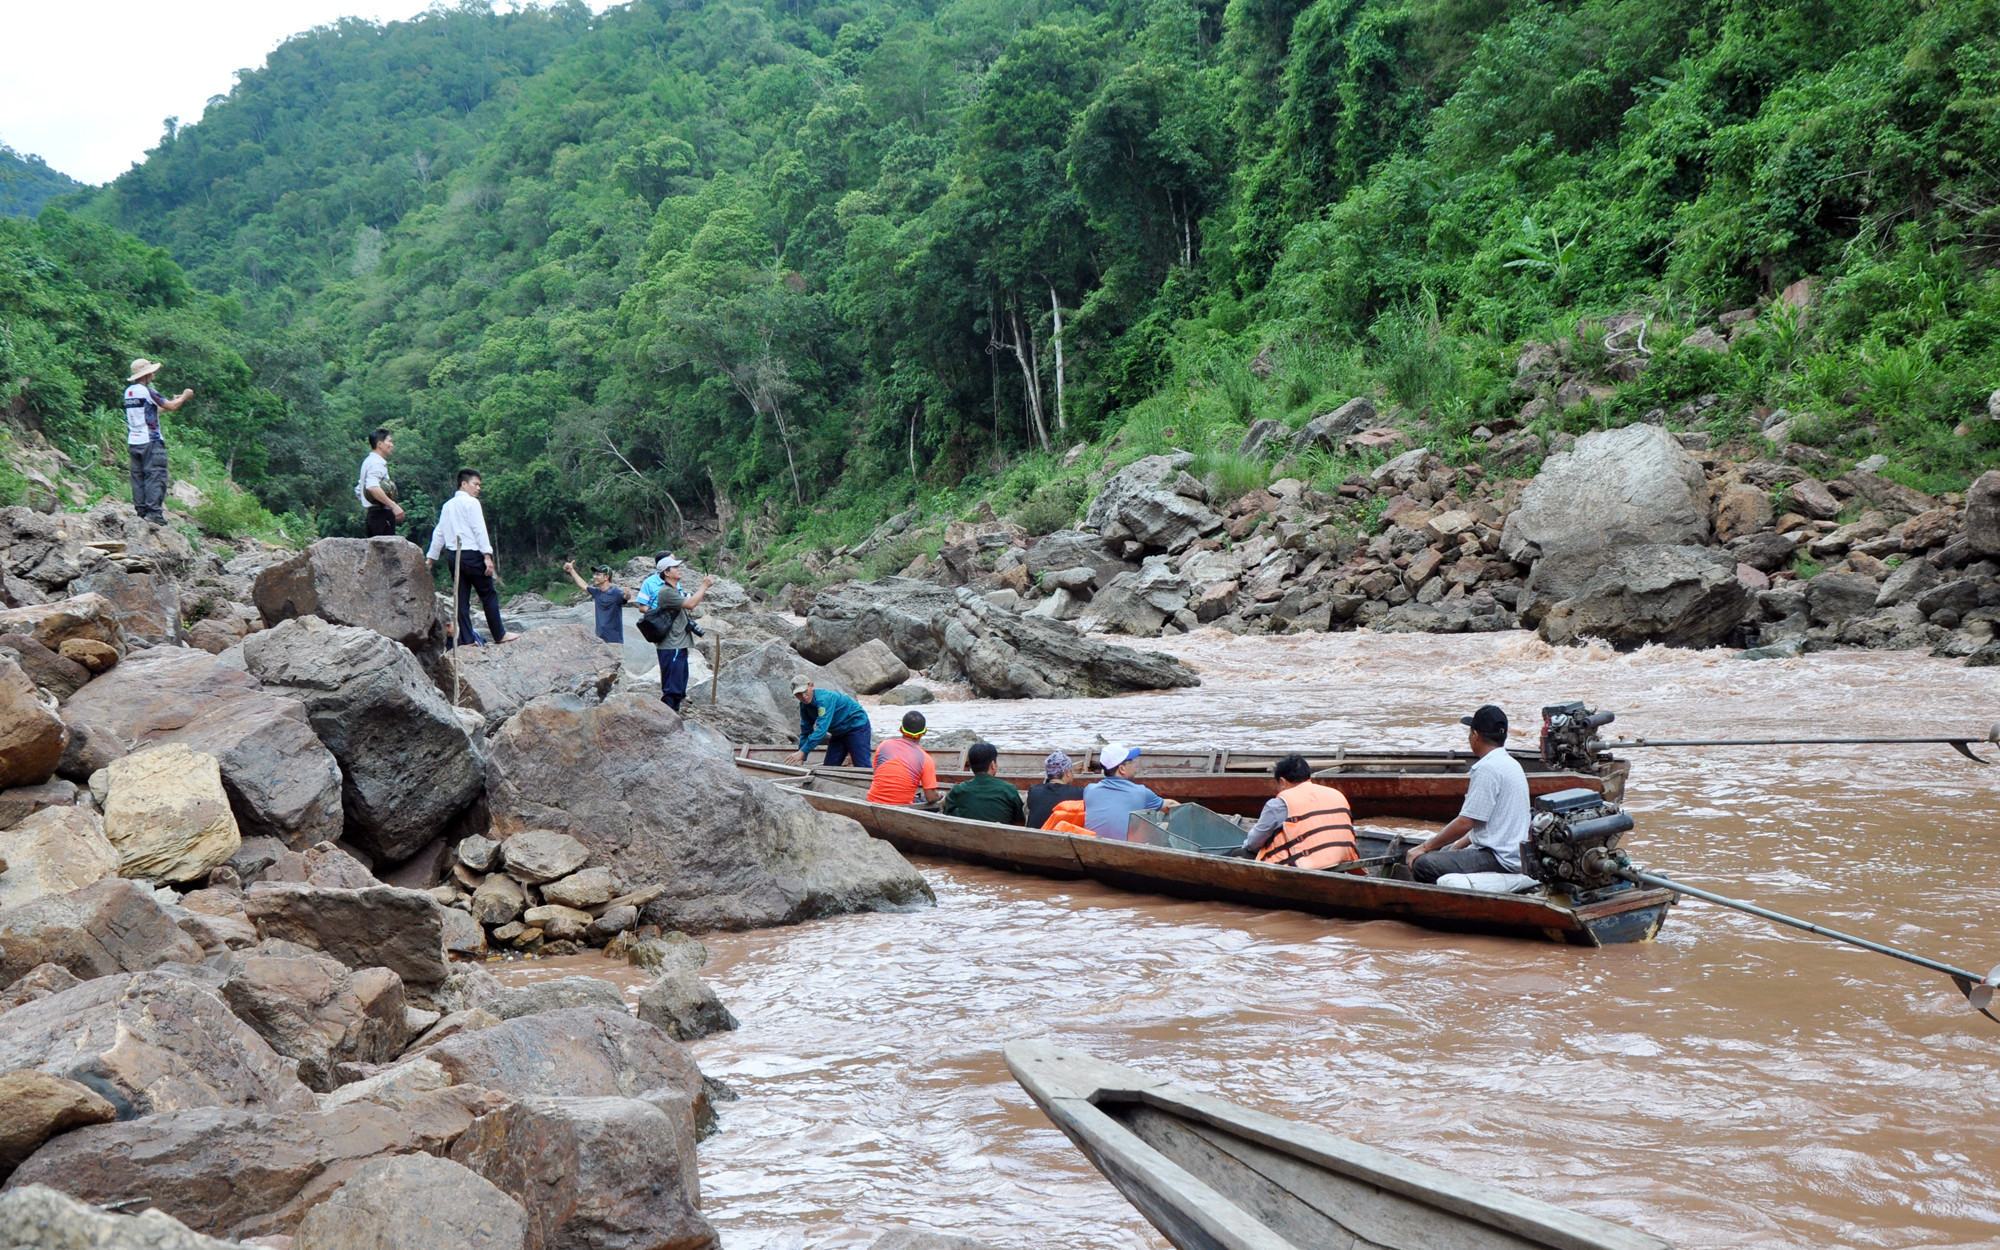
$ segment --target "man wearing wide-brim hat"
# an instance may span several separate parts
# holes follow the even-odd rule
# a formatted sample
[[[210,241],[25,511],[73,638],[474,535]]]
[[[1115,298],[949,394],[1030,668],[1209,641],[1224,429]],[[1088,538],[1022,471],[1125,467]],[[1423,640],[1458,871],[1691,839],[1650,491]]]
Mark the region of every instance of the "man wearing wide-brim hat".
[[[155,524],[164,525],[166,521],[163,510],[168,484],[168,457],[160,425],[160,411],[176,411],[195,393],[189,388],[171,400],[164,399],[151,383],[162,364],[143,358],[133,360],[123,401],[128,424],[128,445],[133,504],[139,514]]]

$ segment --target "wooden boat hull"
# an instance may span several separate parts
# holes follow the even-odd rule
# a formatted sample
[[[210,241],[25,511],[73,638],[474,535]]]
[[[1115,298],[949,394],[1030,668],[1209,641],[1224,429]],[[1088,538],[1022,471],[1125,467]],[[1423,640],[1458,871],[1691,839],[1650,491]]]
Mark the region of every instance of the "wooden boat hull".
[[[1349,920],[1396,920],[1436,930],[1542,939],[1592,947],[1652,939],[1664,921],[1674,896],[1665,890],[1628,890],[1599,903],[1576,908],[1542,897],[1454,889],[1371,876],[1313,871],[1139,843],[1076,836],[951,817],[915,808],[869,803],[839,780],[796,770],[793,778],[771,777],[793,788],[818,810],[849,816],[905,853],[941,857],[1057,879],[1094,879],[1119,889],[1267,909],[1278,908]],[[1372,849],[1387,846],[1378,836]],[[1372,848],[1364,834],[1363,853]]]
[[[1344,792],[1357,819],[1407,819],[1445,821],[1456,815],[1465,797],[1472,758],[1469,752],[1358,752],[1302,750],[1324,782]],[[1135,777],[1166,799],[1196,803],[1223,814],[1255,816],[1278,789],[1271,767],[1288,751],[1212,751],[1142,753]],[[1606,776],[1547,768],[1533,752],[1514,752],[1526,773],[1532,797],[1576,787],[1597,790],[1616,800],[1624,782],[1624,763],[1610,760]],[[1044,780],[1043,763],[1048,751],[1001,750],[998,774],[1021,790]],[[779,765],[795,747],[780,744],[737,747],[738,762]],[[934,753],[940,784],[952,784],[969,776],[963,751]],[[859,767],[829,769],[819,765],[815,771],[856,781],[865,789],[871,770]],[[1067,752],[1082,766],[1091,754],[1080,746]]]
[[[1379,1247],[1385,1250],[1534,1250],[1671,1250],[1664,1241],[1327,1133],[1041,1042],[1015,1041],[1002,1050],[1010,1071],[1043,1111],[1178,1250],[1316,1250],[1320,1247]]]

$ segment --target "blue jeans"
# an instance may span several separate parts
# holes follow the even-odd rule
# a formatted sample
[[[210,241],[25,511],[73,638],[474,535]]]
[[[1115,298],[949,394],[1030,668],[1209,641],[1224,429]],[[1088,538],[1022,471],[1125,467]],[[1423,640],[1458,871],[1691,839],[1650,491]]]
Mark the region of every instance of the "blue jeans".
[[[659,661],[662,687],[662,701],[677,712],[686,693],[689,678],[688,653],[685,649],[656,649]]]
[[[851,760],[855,766],[872,767],[872,740],[870,727],[864,726],[837,737],[830,735],[826,742],[826,752],[824,763],[829,766],[840,766]]]

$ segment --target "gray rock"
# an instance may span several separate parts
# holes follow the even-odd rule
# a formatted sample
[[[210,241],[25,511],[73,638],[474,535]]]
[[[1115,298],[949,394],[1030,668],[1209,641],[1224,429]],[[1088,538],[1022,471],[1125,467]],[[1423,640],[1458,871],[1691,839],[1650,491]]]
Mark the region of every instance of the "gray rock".
[[[307,616],[249,636],[243,652],[251,672],[267,686],[304,702],[314,731],[338,761],[343,775],[342,799],[347,836],[380,861],[406,859],[437,835],[479,794],[482,765],[455,713],[407,650],[372,630],[331,625]]]
[[[1318,445],[1335,454],[1340,452],[1342,439],[1372,425],[1378,416],[1375,406],[1368,397],[1358,397],[1348,401],[1330,413],[1312,418],[1293,436],[1292,445],[1296,452]]]
[[[1175,483],[1192,459],[1186,452],[1146,457],[1122,468],[1105,484],[1086,512],[1085,525],[1106,539],[1130,539],[1148,548],[1172,552],[1182,550],[1197,538],[1222,528],[1223,520],[1200,502],[1175,490]],[[1034,571],[1034,554],[1030,552],[1030,572]]]
[[[509,835],[502,843],[501,851],[507,875],[526,884],[538,884],[557,880],[574,872],[587,862],[590,852],[582,842],[563,834],[542,830],[529,830]]]
[[[1064,530],[1054,532],[1035,541],[1028,549],[1028,568],[1031,579],[1038,580],[1047,574],[1083,567],[1092,570],[1091,585],[1105,584],[1129,566],[1095,533],[1081,530]]]
[[[1909,558],[1895,568],[1883,582],[1873,603],[1876,608],[1888,608],[1924,594],[1940,582],[1941,576],[1934,565],[1922,558]]]
[[[711,1250],[721,1242],[700,1213],[692,1114],[677,1123],[659,1105],[629,1097],[526,1097],[481,1118],[458,1140],[450,1155],[519,1200],[527,1210],[528,1245],[586,1250]]]
[[[658,974],[680,970],[693,971],[706,965],[708,954],[705,944],[683,933],[670,931],[658,937],[638,939],[626,953],[628,964]]]
[[[796,677],[809,677],[828,688],[843,688],[827,671],[803,659],[785,642],[771,639],[722,664],[718,688],[707,681],[692,683],[682,710],[688,719],[701,721],[732,742],[755,743],[780,742],[796,738],[799,706],[790,690]]]
[[[1573,596],[1555,604],[1540,623],[1543,640],[1563,645],[1597,637],[1621,649],[1631,649],[1648,643],[1697,648],[1716,646],[1742,621],[1748,596],[1736,577],[1734,559],[1723,553],[1692,547],[1641,545],[1617,550]]]
[[[1085,637],[1069,626],[1037,616],[1012,613],[994,607],[969,592],[960,591],[958,616],[944,631],[950,658],[981,696],[1000,698],[1043,697],[1102,697],[1132,691],[1199,686],[1200,678],[1183,662],[1157,652],[1145,652]],[[964,627],[969,617],[978,630]]]
[[[929,687],[916,682],[906,682],[883,694],[880,701],[883,706],[914,706],[928,704],[935,701],[935,696]]]
[[[0,834],[0,909],[15,907],[45,896],[66,894],[119,873],[119,853],[104,836],[102,820],[95,812],[72,805],[44,808]]]
[[[439,913],[442,922],[443,944],[447,953],[475,956],[484,954],[487,947],[486,934],[479,922],[472,918],[470,914],[455,907],[441,907]]]
[[[308,1212],[292,1242],[292,1250],[400,1250],[417,1245],[429,1250],[523,1250],[526,1244],[526,1212],[520,1203],[460,1163],[421,1154],[371,1160],[357,1170],[347,1184]]]
[[[470,915],[480,924],[492,926],[503,925],[519,917],[527,905],[526,894],[521,885],[508,875],[496,872],[478,886],[472,897]]]
[[[1267,418],[1261,418],[1252,422],[1237,450],[1238,455],[1247,458],[1260,458],[1266,456],[1274,441],[1281,439],[1285,429],[1281,422]]]
[[[1706,479],[1699,463],[1662,427],[1640,424],[1580,437],[1572,451],[1551,455],[1523,493],[1519,507],[1506,518],[1501,547],[1511,560],[1535,546],[1544,557],[1575,562],[1583,574],[1574,583],[1579,586],[1605,561],[1587,559],[1633,546],[1669,546],[1706,543],[1710,535]],[[1568,587],[1549,587],[1559,598]]]
[[[470,835],[459,842],[456,851],[458,861],[475,872],[488,872],[495,866],[495,853],[499,844],[493,840],[477,835]]]
[[[380,1064],[393,1060],[409,1042],[401,980],[386,968],[349,969],[328,955],[304,952],[292,956],[252,951],[236,957],[233,970],[221,988],[221,996],[236,1016],[257,1031],[277,1053],[298,1062],[298,1077],[311,1089],[324,1093],[336,1088],[335,1066],[346,1062]]]
[[[930,1230],[902,1227],[888,1230],[871,1243],[866,1250],[991,1250],[986,1244],[973,1239],[939,1233]]]
[[[1807,582],[1805,587],[1810,617],[1815,623],[1834,624],[1874,610],[1880,589],[1873,580],[1859,573],[1823,573]]]
[[[879,639],[871,639],[827,665],[828,672],[847,690],[856,694],[876,694],[901,684],[910,678],[910,669],[887,644]]]
[[[1378,486],[1385,483],[1404,489],[1426,475],[1435,466],[1435,459],[1427,448],[1420,447],[1400,454],[1371,471],[1369,476]]]
[[[437,673],[440,687],[448,693],[452,688],[454,664],[461,694],[459,705],[481,713],[488,732],[531,700],[547,693],[567,693],[594,703],[609,694],[618,676],[622,653],[620,646],[598,640],[592,627],[579,624],[564,624],[525,631],[517,641],[501,646],[487,646],[453,651]]]
[[[0,647],[13,651],[15,659],[34,685],[52,695],[60,702],[67,699],[94,677],[87,667],[45,647],[30,635],[23,633],[0,633]]]
[[[8,984],[43,964],[55,964],[83,980],[148,969],[172,962],[195,963],[204,958],[201,946],[183,933],[149,887],[113,876],[65,894],[45,895],[0,911],[0,984]]]
[[[0,1194],[0,1245],[16,1250],[247,1250],[241,1242],[218,1240],[195,1232],[159,1210],[148,1209],[136,1215],[121,1215],[76,1200],[45,1185],[27,1184]]]
[[[434,584],[420,547],[396,536],[370,539],[330,538],[317,541],[301,553],[258,573],[253,592],[254,601],[267,626],[310,615],[330,624],[369,629],[414,651],[427,647],[438,628],[433,608]]]
[[[573,835],[601,863],[616,863],[629,880],[666,883],[667,893],[643,908],[647,920],[692,929],[741,928],[792,922],[845,911],[899,908],[931,901],[929,886],[889,845],[869,838],[851,821],[814,812],[802,799],[740,775],[731,762],[707,754],[664,706],[635,696],[618,696],[594,708],[560,695],[532,702],[494,737],[489,758],[489,804],[496,833],[544,829]]]
[[[542,896],[546,902],[579,909],[587,909],[607,904],[618,892],[610,869],[601,866],[581,870],[559,880],[549,882],[542,888]]]
[[[71,738],[68,728],[56,712],[52,696],[46,703],[11,651],[0,651],[0,788],[43,785],[55,771]]]
[[[215,991],[183,970],[160,969],[101,977],[0,1014],[0,1071],[31,1068],[83,1084],[112,1102],[120,1117],[148,1116],[186,1108],[231,1107],[268,1111],[312,1108],[314,1096],[296,1077],[294,1062],[278,1055],[257,1033],[235,1016]]]
[[[505,988],[482,1004],[484,1008],[504,1020],[570,1008],[603,1007],[619,1011],[625,1011],[624,999],[616,986],[599,978],[576,975]]]
[[[1967,577],[1936,585],[1917,596],[1915,601],[1918,608],[1926,617],[1948,609],[1961,617],[1980,606],[1983,598],[1981,582],[1977,579]]]
[[[16,1070],[0,1074],[0,1178],[4,1178],[45,1142],[62,1133],[87,1125],[114,1121],[118,1110],[106,1099],[77,1082],[34,1070]]]
[[[2000,470],[1989,470],[1971,484],[1966,493],[1966,504],[1963,522],[1965,536],[1974,552],[1988,556],[2000,556]]]
[[[425,893],[382,886],[356,890],[264,881],[253,886],[244,894],[244,909],[262,938],[278,938],[325,952],[351,968],[384,967],[394,972],[408,985],[427,987],[442,984],[450,970],[443,951],[443,925],[439,905]]]
[[[0,989],[0,1014],[83,983],[61,966],[53,964],[41,964]]]
[[[640,995],[636,1011],[640,1019],[657,1026],[680,1041],[694,1041],[716,1032],[736,1030],[739,1022],[720,1001],[713,989],[690,971],[674,970],[666,972]]]
[[[941,656],[944,648],[935,620],[956,602],[951,590],[926,582],[898,577],[819,592],[795,643],[798,655],[816,664],[827,664],[871,640],[880,639],[912,670],[927,668]]]
[[[1791,509],[1813,520],[1829,520],[1838,515],[1841,505],[1826,486],[1813,478],[1805,477],[1788,485],[1787,495]]]
[[[313,845],[302,852],[289,850],[278,855],[264,870],[260,879],[273,883],[294,883],[345,889],[364,889],[385,884],[377,879],[361,861],[335,843],[324,842]]]
[[[488,1027],[450,1037],[422,1051],[422,1057],[440,1065],[455,1085],[475,1085],[513,1097],[635,1097],[645,1091],[667,1086],[697,1100],[703,1092],[701,1075],[681,1045],[655,1026],[633,1018],[620,1006],[566,1008],[529,1014]]]
[[[72,582],[69,588],[72,595],[99,594],[112,604],[127,648],[161,646],[176,647],[182,640],[180,592],[173,578],[162,572],[128,572],[116,565],[104,565]]]
[[[640,914],[636,905],[624,903],[608,906],[592,921],[585,934],[585,940],[594,945],[606,944],[621,934],[637,927],[640,922]]]

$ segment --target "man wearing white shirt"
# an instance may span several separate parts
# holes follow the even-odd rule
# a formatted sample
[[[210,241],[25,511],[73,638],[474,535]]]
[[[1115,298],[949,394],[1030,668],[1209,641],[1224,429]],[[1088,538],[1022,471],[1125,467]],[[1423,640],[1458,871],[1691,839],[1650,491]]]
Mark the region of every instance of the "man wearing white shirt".
[[[393,437],[387,428],[377,428],[367,436],[371,450],[363,461],[355,490],[356,497],[364,507],[365,537],[394,536],[396,525],[405,520],[405,512],[396,499],[397,488],[389,476],[387,459],[394,451]]]
[[[133,504],[138,514],[157,525],[166,524],[163,507],[168,485],[168,456],[160,426],[160,412],[177,410],[194,394],[189,388],[170,401],[153,388],[152,381],[162,365],[142,357],[133,361],[123,402],[128,422],[128,444]]]
[[[1476,760],[1469,772],[1467,793],[1459,815],[1440,832],[1405,854],[1405,862],[1418,882],[1433,883],[1446,874],[1520,873],[1519,845],[1529,836],[1532,816],[1529,787],[1522,767],[1504,748],[1509,726],[1503,709],[1489,703],[1460,722],[1469,727],[1469,747]]]
[[[457,570],[457,640],[475,638],[470,613],[470,594],[478,591],[492,637],[499,642],[515,641],[520,635],[506,632],[501,618],[499,601],[494,582],[495,568],[492,547],[478,498],[483,484],[478,471],[463,468],[458,475],[458,492],[442,506],[427,554],[428,561],[446,557],[446,571]]]

